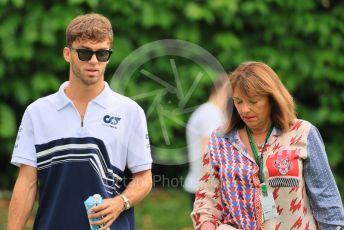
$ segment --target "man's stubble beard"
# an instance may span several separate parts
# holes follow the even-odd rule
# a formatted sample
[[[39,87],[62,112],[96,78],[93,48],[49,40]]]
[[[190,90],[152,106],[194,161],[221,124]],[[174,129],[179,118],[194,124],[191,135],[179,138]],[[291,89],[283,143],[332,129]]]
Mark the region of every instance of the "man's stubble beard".
[[[104,78],[105,68],[101,69],[101,70],[96,77],[90,78],[84,73],[83,74],[81,70],[78,66],[71,63],[71,69],[73,74],[78,81],[83,82],[81,83],[87,86],[90,86],[94,85],[100,81],[104,80]]]

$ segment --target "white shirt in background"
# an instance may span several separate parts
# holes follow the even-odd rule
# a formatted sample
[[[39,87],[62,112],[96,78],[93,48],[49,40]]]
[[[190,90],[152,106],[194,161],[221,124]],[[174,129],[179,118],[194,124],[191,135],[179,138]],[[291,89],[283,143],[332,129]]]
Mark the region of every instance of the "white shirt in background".
[[[186,127],[187,148],[188,152],[189,166],[189,171],[185,180],[184,187],[185,190],[190,193],[196,193],[198,183],[201,176],[202,168],[201,155],[202,157],[202,137],[209,137],[213,131],[224,123],[224,115],[220,108],[216,106],[211,102],[207,102],[203,104],[192,113]]]

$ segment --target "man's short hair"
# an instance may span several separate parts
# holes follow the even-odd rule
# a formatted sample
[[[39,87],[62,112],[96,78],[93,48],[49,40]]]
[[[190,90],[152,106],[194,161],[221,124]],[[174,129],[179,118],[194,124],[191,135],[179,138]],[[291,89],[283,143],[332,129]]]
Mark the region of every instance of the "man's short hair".
[[[111,23],[105,16],[94,13],[90,13],[92,14],[87,14],[78,16],[71,21],[66,30],[66,38],[67,46],[70,47],[73,42],[77,40],[89,40],[98,42],[102,42],[108,40],[109,40],[110,44],[110,48],[112,46],[113,36],[113,32],[112,28]]]

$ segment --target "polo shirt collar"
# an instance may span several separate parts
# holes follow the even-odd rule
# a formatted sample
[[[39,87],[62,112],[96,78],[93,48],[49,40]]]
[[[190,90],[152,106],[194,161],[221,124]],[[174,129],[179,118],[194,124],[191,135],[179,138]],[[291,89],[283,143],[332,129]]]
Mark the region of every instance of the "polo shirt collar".
[[[94,102],[103,107],[103,108],[107,108],[109,106],[110,102],[109,100],[110,100],[109,94],[111,90],[107,82],[104,81],[104,88],[99,95],[92,100],[92,102]]]
[[[62,109],[70,103],[72,103],[71,101],[66,95],[64,91],[69,82],[67,81],[60,86],[55,99],[53,102],[55,105],[57,110],[61,110]]]
[[[68,104],[72,104],[72,102],[67,96],[65,93],[64,89],[66,88],[69,83],[69,81],[65,81],[60,87],[57,93],[57,97],[54,103],[56,107],[57,110],[60,110],[67,106]],[[110,88],[107,82],[104,82],[104,88],[99,95],[92,100],[92,102],[94,102],[104,108],[107,108],[110,103],[109,100],[108,94],[109,94],[111,89]]]

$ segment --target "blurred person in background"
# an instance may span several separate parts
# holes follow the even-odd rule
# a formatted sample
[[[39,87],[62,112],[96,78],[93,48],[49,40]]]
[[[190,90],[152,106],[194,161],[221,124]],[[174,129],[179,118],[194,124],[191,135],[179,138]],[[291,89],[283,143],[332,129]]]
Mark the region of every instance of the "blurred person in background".
[[[293,98],[282,83],[276,73],[266,64],[259,62],[246,62],[239,65],[230,75],[230,85],[233,93],[232,98],[234,104],[233,113],[226,116],[226,125],[211,135],[208,150],[204,155],[203,175],[197,191],[192,216],[195,229],[263,229],[267,230],[284,229],[325,229],[336,230],[344,228],[344,214],[342,201],[328,162],[324,144],[318,129],[307,121],[296,118]]]
[[[215,129],[223,125],[225,108],[227,104],[228,98],[226,83],[228,83],[228,76],[220,76],[213,84],[209,94],[208,101],[197,108],[191,115],[187,123],[186,130],[187,145],[189,165],[189,169],[183,188],[189,195],[193,206],[195,195],[202,171],[202,154],[206,152],[208,141],[211,134]]]
[[[27,107],[22,119],[12,157],[11,163],[21,168],[15,185],[9,209],[8,230],[22,230],[27,221],[34,203],[37,191],[39,195],[39,204],[33,228],[39,230],[55,230],[90,229],[89,218],[104,217],[97,221],[93,222],[94,225],[103,225],[102,229],[135,229],[133,206],[145,197],[151,189],[152,185],[150,149],[146,121],[144,112],[135,102],[128,98],[113,92],[104,80],[104,73],[112,52],[113,31],[110,21],[104,16],[97,14],[86,14],[74,18],[70,23],[66,31],[67,45],[63,50],[64,59],[70,64],[69,81],[62,84],[56,93],[37,100]],[[92,194],[99,194],[104,198],[102,204],[92,208],[92,213],[88,216],[83,202]],[[130,176],[131,182],[127,181]]]

